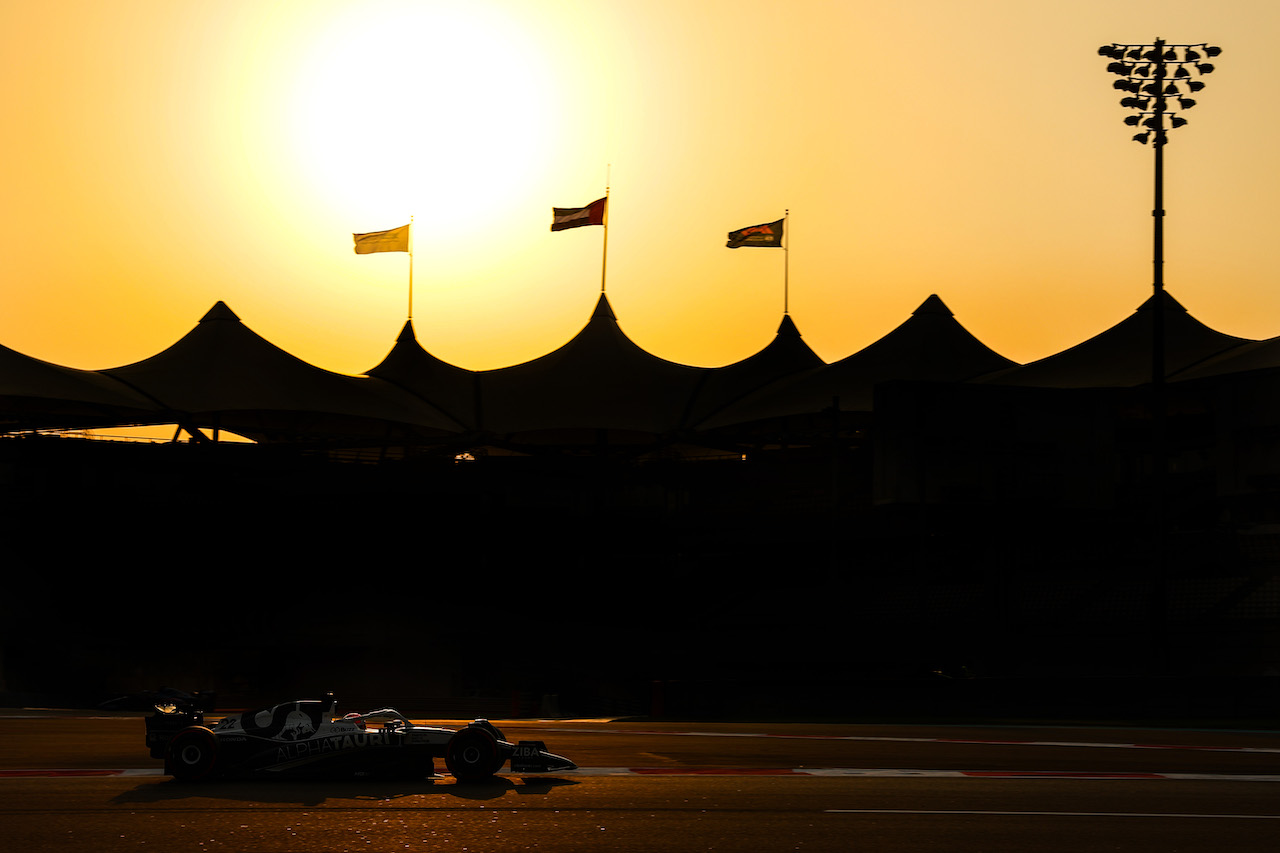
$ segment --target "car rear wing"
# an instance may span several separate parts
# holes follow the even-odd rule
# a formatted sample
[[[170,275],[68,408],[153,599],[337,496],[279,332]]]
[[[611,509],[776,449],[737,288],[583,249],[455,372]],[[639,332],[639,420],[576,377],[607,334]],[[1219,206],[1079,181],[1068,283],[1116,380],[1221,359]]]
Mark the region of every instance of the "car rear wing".
[[[181,731],[192,726],[202,726],[204,722],[204,710],[189,705],[157,704],[153,714],[146,718],[146,743],[152,758],[164,758],[170,741]]]

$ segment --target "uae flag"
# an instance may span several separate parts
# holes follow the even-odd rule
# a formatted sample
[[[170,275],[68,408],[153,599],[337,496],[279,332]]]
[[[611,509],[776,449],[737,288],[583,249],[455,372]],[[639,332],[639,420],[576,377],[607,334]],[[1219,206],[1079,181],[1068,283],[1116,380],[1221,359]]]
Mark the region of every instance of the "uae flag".
[[[752,247],[782,247],[784,220],[780,219],[775,222],[750,226],[739,230],[728,232],[727,248]]]
[[[394,229],[383,231],[353,234],[355,254],[363,254],[385,252],[409,252],[409,236],[410,224]]]
[[[607,198],[599,199],[584,207],[576,208],[553,208],[553,220],[550,230],[554,232],[584,226],[603,225]]]

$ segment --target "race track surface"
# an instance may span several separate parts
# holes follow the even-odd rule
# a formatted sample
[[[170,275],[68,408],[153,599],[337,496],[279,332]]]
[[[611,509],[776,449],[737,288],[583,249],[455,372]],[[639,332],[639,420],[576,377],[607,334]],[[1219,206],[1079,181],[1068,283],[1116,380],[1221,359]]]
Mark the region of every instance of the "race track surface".
[[[458,784],[438,766],[436,777],[415,782],[219,782],[183,785],[166,778],[142,745],[142,716],[1,711],[0,833],[9,849],[87,851],[178,849],[278,851],[379,850],[742,850],[895,851],[1274,850],[1280,842],[1280,733],[1124,729],[692,724],[594,721],[499,721],[510,738],[538,739],[579,763],[581,770],[546,777],[504,775],[487,784]]]

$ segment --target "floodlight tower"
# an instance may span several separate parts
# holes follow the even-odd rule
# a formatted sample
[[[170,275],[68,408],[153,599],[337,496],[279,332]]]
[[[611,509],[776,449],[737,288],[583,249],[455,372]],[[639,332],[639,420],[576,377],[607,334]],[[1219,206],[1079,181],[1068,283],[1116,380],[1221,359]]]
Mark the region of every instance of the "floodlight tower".
[[[1126,125],[1143,128],[1132,140],[1153,145],[1155,157],[1153,224],[1153,338],[1152,385],[1158,389],[1164,382],[1164,340],[1163,221],[1165,213],[1163,202],[1164,147],[1167,143],[1169,131],[1186,125],[1188,120],[1178,114],[1195,106],[1196,101],[1190,96],[1202,90],[1206,84],[1199,78],[1212,72],[1215,67],[1204,59],[1219,56],[1221,48],[1204,44],[1169,44],[1160,38],[1149,44],[1130,44],[1112,43],[1098,48],[1098,54],[1113,60],[1106,69],[1120,77],[1113,82],[1114,89],[1130,93],[1120,101],[1120,106],[1137,111],[1123,119]]]
[[[1165,215],[1163,193],[1164,150],[1170,131],[1188,123],[1180,114],[1196,105],[1192,96],[1206,86],[1200,78],[1214,70],[1213,64],[1202,60],[1220,55],[1220,48],[1203,44],[1170,44],[1159,38],[1151,44],[1109,44],[1098,48],[1099,55],[1112,59],[1106,69],[1118,76],[1113,88],[1127,93],[1120,105],[1135,112],[1123,119],[1128,126],[1142,128],[1132,139],[1153,146],[1155,156],[1153,226],[1152,380],[1151,391],[1153,484],[1154,488],[1152,507],[1153,536],[1151,557],[1152,577],[1150,611],[1153,650],[1162,671],[1169,671],[1170,655],[1167,580],[1167,514],[1166,477],[1169,469],[1165,441],[1165,325],[1163,263],[1163,220]]]

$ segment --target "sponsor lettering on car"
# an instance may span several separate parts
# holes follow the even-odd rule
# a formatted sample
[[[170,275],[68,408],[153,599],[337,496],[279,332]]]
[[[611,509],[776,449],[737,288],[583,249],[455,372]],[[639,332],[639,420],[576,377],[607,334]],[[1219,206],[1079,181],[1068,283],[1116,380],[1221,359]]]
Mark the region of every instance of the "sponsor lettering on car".
[[[402,742],[401,738],[392,733],[368,732],[317,738],[304,741],[297,741],[280,745],[277,750],[277,761],[289,761],[321,754],[354,749],[400,746]]]

